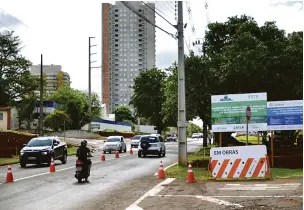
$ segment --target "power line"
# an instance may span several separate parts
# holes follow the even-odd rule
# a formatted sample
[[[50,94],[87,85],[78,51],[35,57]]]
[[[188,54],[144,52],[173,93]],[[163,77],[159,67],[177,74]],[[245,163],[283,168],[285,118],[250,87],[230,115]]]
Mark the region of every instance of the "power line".
[[[28,27],[24,22],[19,19],[8,13],[2,9],[0,7],[0,11],[1,11],[9,16],[15,20],[23,25],[28,28]]]
[[[153,26],[157,28],[166,33],[175,39],[176,39],[175,35],[174,35],[171,33],[165,30],[153,23],[146,17],[135,10],[132,6],[128,5],[128,3],[124,1],[121,1],[122,5],[123,4],[134,13],[138,16],[142,18],[147,22],[151,24]]]
[[[158,15],[168,23],[175,28],[177,27],[174,25],[165,18],[152,8],[148,5],[142,1],[141,2],[145,5],[151,10]]]

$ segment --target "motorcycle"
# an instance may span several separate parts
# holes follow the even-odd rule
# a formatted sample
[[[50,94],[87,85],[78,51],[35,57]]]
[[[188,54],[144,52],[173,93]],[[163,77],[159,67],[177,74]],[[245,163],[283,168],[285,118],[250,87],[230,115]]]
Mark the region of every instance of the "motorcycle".
[[[93,164],[89,164],[86,171],[85,171],[84,167],[84,163],[82,161],[78,160],[76,162],[76,170],[75,177],[78,181],[80,184],[84,178],[86,182],[87,181],[89,176],[90,176],[91,165]],[[89,159],[88,157],[88,161],[91,161],[90,157]],[[89,156],[92,157],[94,156]]]

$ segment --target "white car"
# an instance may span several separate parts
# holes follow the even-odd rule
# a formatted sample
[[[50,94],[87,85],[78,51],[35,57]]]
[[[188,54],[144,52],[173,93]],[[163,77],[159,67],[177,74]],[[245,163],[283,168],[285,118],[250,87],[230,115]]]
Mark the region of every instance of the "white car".
[[[104,144],[103,150],[105,153],[115,151],[119,151],[120,153],[125,152],[127,151],[126,147],[126,143],[124,141],[124,137],[120,136],[109,136],[106,140]]]
[[[191,137],[192,139],[196,138],[200,138],[201,134],[200,136],[200,133],[193,133]]]
[[[138,147],[141,135],[137,135],[133,136],[133,138],[131,140],[131,147],[133,148],[134,147]]]
[[[142,136],[141,136],[138,148],[138,157],[140,157],[148,155],[158,155],[158,157],[165,157],[166,153],[166,147],[163,138],[159,135],[144,135]]]

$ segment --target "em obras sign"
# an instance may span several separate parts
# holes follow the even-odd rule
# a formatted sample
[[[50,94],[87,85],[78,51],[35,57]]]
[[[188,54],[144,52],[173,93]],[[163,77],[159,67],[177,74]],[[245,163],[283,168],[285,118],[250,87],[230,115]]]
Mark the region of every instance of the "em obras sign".
[[[246,115],[246,110],[247,106],[250,106],[251,112],[251,117],[249,121],[249,131],[267,131],[267,93],[250,93],[248,94],[241,94],[221,95],[217,95],[211,96],[212,116],[212,132],[245,132],[247,120]]]
[[[267,151],[265,145],[255,145],[251,146],[227,147],[211,148],[210,153],[210,158],[209,167],[212,178],[219,179],[227,178],[230,179],[245,178],[249,178],[266,177],[269,171],[269,167],[267,159]]]

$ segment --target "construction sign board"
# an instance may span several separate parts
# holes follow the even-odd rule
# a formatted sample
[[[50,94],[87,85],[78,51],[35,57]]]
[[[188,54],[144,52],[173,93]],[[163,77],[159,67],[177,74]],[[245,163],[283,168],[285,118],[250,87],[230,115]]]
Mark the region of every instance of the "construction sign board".
[[[212,122],[212,132],[245,132],[246,130],[247,119],[246,112],[248,105],[250,108],[250,119],[248,122],[249,131],[267,131],[267,93],[249,93],[245,94],[239,94],[219,95],[215,95],[211,96]]]
[[[269,171],[269,166],[267,156],[267,150],[265,145],[255,145],[251,146],[245,146],[227,147],[211,148],[210,153],[209,171],[212,179],[229,179],[252,178],[262,178],[267,176]]]

